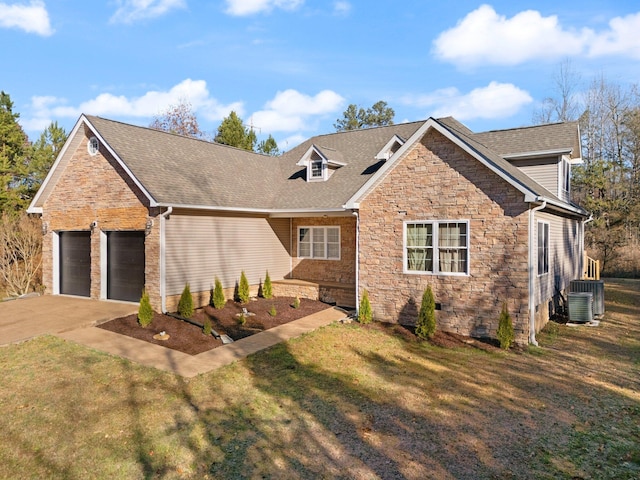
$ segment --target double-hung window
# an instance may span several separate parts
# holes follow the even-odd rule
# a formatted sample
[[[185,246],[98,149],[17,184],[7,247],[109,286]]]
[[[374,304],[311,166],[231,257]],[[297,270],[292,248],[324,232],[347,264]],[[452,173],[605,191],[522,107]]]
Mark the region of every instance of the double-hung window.
[[[538,275],[548,274],[549,270],[549,223],[543,222],[538,222],[537,235],[537,250],[538,262],[537,271]]]
[[[427,222],[404,222],[404,272],[411,273],[454,274],[468,275],[469,271],[468,221],[444,221],[438,222],[431,221]]]
[[[321,259],[340,260],[340,227],[299,227],[298,232],[298,257],[303,258]]]

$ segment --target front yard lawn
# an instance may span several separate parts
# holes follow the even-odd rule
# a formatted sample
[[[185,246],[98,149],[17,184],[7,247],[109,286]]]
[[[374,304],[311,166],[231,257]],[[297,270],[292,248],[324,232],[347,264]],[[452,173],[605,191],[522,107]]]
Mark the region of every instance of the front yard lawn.
[[[471,347],[444,348],[416,341],[394,329],[368,328],[355,324],[330,326],[251,356],[223,369],[189,380],[141,366],[49,336],[0,349],[0,478],[123,478],[263,478],[556,479],[640,479],[640,281],[606,281],[607,315],[598,328],[550,324],[538,337],[541,347],[510,353]]]

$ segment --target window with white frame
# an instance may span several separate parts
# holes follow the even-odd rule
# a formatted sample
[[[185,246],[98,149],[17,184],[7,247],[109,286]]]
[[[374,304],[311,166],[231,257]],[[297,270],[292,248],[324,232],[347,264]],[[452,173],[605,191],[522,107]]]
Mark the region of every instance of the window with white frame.
[[[537,271],[538,275],[548,274],[549,270],[549,223],[545,222],[538,222],[537,237],[537,252],[538,264]]]
[[[569,162],[564,157],[561,162],[561,166],[562,188],[563,192],[567,194],[570,192],[570,177],[571,167]]]
[[[404,222],[404,271],[410,273],[458,274],[464,275],[469,274],[468,221],[444,221],[438,222],[430,221],[428,222]]]
[[[298,232],[298,257],[302,258],[340,260],[340,227],[330,226],[325,227],[299,227]]]
[[[313,179],[322,179],[323,177],[323,164],[322,160],[312,160],[310,166],[310,178]]]

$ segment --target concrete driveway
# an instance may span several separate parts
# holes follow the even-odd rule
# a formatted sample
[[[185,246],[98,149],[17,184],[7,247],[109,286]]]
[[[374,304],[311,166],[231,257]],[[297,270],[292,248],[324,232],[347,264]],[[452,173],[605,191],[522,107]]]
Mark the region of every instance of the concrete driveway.
[[[137,312],[138,304],[129,302],[107,301],[99,301],[85,298],[54,295],[46,295],[35,297],[23,298],[0,303],[0,346],[21,342],[42,334],[58,334],[84,327],[92,326],[116,318]]]

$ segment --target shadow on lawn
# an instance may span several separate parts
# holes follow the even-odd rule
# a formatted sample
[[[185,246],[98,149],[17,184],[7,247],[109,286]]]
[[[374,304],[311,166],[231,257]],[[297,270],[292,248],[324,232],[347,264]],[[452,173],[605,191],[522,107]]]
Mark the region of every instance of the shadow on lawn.
[[[57,380],[59,388],[84,378],[91,391],[71,393],[63,415],[79,423],[70,426],[70,439],[88,424],[87,417],[107,415],[113,409],[122,409],[130,443],[124,448],[118,438],[96,437],[96,459],[104,452],[123,455],[125,449],[143,478],[451,478],[605,478],[612,471],[620,478],[633,478],[640,466],[637,431],[640,409],[637,394],[638,381],[629,373],[637,370],[637,341],[640,323],[622,321],[614,311],[607,330],[574,330],[562,325],[552,348],[533,354],[486,353],[473,348],[449,350],[409,341],[389,332],[364,332],[358,325],[329,327],[306,340],[281,344],[214,373],[191,380],[140,367],[129,362],[86,354],[77,346],[78,364],[70,378]],[[21,451],[55,478],[81,478],[72,458],[48,456],[28,436],[15,435]],[[355,334],[392,344],[395,349],[383,353],[371,345],[349,341]],[[305,356],[301,347],[315,342],[326,342],[322,359]],[[625,334],[629,339],[612,357],[607,354]],[[339,356],[332,362],[331,347],[355,364],[343,364]],[[115,370],[122,381],[110,383],[109,369]],[[594,360],[593,351],[603,356],[602,363],[583,365]]]

